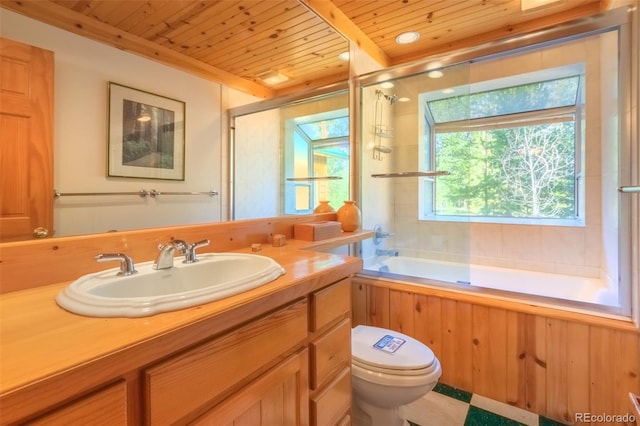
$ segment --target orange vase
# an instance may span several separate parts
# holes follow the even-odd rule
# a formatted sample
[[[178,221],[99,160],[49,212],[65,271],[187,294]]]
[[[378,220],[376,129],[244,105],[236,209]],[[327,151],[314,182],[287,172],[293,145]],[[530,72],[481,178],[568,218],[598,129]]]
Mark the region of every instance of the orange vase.
[[[329,204],[329,201],[319,201],[319,205],[314,209],[314,213],[331,213],[335,212],[334,208]]]
[[[337,219],[341,224],[342,230],[346,232],[352,232],[361,227],[361,213],[359,209],[355,204],[355,201],[344,201],[344,205],[339,208],[337,212]]]

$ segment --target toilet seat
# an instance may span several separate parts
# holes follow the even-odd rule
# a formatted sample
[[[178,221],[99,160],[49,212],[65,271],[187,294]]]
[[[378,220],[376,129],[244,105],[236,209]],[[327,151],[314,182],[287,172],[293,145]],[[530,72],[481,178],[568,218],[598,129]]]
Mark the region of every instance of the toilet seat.
[[[360,325],[352,329],[352,364],[363,369],[388,375],[407,376],[422,376],[427,375],[440,367],[433,352],[427,346],[413,338],[402,333],[381,328],[369,326]]]

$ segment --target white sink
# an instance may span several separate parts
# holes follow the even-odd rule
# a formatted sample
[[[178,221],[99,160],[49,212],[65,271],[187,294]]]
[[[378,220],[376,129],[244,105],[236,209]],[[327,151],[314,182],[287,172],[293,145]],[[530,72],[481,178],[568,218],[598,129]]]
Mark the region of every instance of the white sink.
[[[135,266],[138,273],[128,276],[116,276],[119,267],[83,276],[70,284],[57,295],[56,302],[64,309],[82,315],[96,317],[143,317],[162,312],[177,310],[198,305],[231,296],[251,289],[272,281],[285,273],[285,269],[271,258],[250,254],[228,253],[200,254],[198,263],[184,264],[181,257],[174,258],[174,268],[159,270],[152,269],[153,262],[140,263]]]

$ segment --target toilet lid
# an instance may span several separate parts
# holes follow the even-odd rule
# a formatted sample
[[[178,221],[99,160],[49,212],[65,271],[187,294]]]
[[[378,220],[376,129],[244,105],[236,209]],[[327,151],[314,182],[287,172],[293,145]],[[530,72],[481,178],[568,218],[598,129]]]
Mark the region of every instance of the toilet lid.
[[[352,357],[357,363],[371,366],[377,369],[396,370],[411,370],[426,369],[434,363],[435,355],[427,346],[413,338],[402,333],[377,327],[360,325],[352,329]]]

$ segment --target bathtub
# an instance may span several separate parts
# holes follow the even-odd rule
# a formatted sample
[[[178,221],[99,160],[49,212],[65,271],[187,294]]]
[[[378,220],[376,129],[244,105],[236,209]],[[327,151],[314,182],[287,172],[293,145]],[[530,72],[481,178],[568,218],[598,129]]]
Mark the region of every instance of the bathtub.
[[[603,280],[585,277],[495,267],[471,264],[464,264],[401,256],[385,258],[382,262],[368,269],[384,274],[393,274],[395,278],[402,276],[412,283],[422,284],[421,279],[434,280],[466,286],[470,289],[475,287],[506,291],[580,302],[603,304],[613,306],[618,306],[617,293],[612,292]]]

